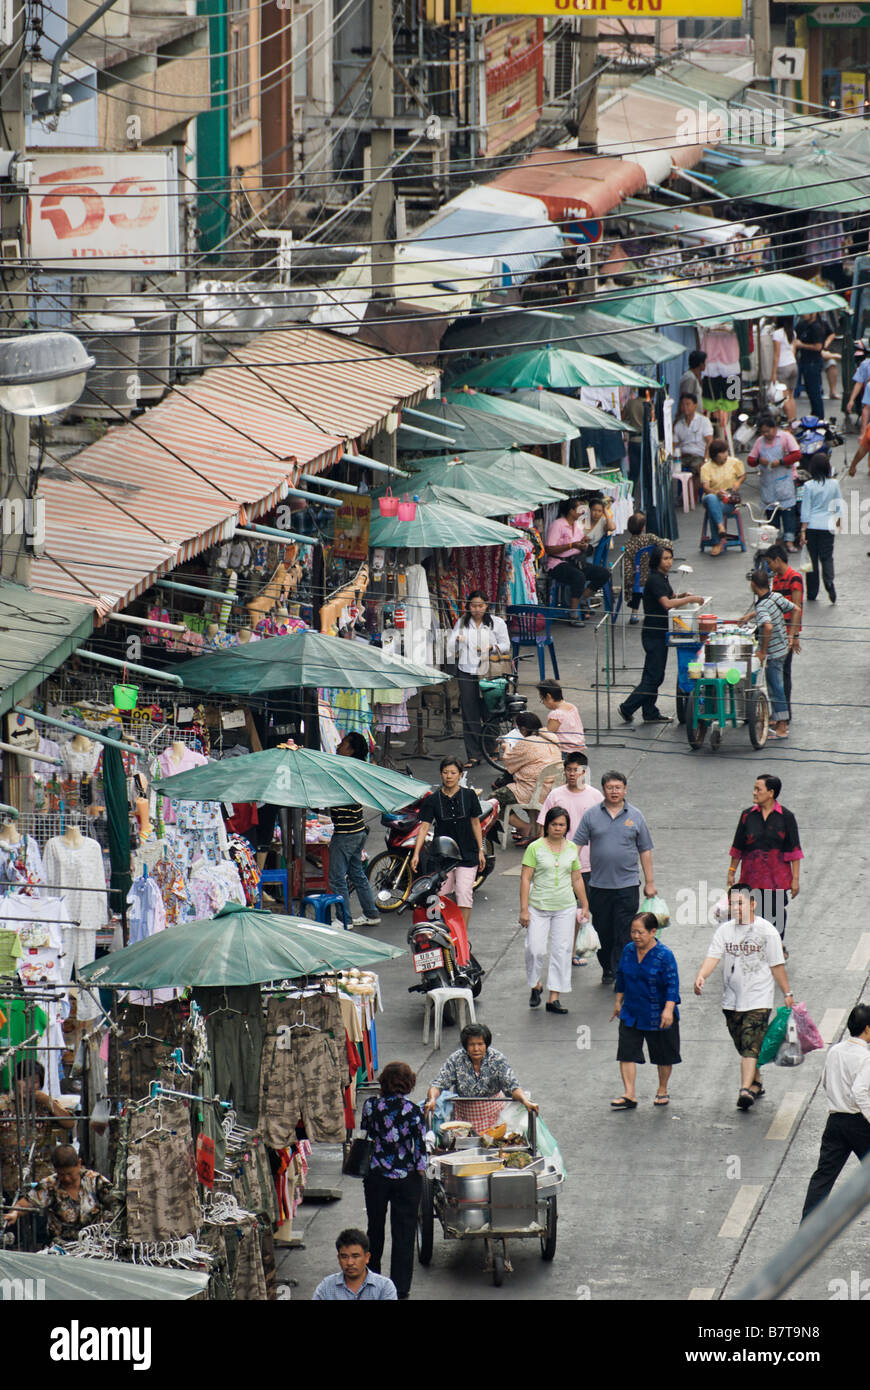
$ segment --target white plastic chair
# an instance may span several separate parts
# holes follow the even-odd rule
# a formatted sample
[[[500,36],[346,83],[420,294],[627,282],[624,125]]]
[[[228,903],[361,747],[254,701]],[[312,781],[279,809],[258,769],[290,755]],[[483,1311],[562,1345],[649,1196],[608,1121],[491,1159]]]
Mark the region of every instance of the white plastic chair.
[[[538,813],[548,793],[553,787],[564,784],[565,778],[562,760],[544,766],[539,773],[530,801],[526,803],[515,803],[504,808],[500,822],[502,847],[507,847],[510,843],[510,831],[509,818],[512,810]],[[531,815],[530,824],[534,827],[535,815]]]
[[[445,1004],[450,1001],[456,1001],[457,1009],[457,1022],[464,1027],[462,1014],[463,1010],[465,1014],[464,1023],[476,1022],[476,1017],[473,996],[470,988],[440,987],[426,992],[423,1031],[423,1043],[427,1044],[429,1040],[430,1022],[434,1015],[434,1034],[433,1047],[439,1050],[441,1046],[443,1015]]]

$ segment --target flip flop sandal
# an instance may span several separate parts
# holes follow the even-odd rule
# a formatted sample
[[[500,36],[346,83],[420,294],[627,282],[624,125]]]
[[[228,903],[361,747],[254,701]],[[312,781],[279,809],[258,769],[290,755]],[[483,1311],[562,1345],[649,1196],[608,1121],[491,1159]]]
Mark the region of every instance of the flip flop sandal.
[[[664,1094],[656,1094],[653,1102],[654,1106],[663,1107],[669,1105],[670,1096],[666,1093]]]
[[[611,1110],[622,1111],[632,1110],[637,1108],[638,1102],[624,1096],[617,1100],[611,1100]]]
[[[756,1098],[752,1091],[747,1088],[742,1088],[739,1093],[737,1101],[737,1107],[743,1111],[748,1111],[754,1103]]]
[[[749,1089],[754,1096],[756,1100],[765,1094],[765,1089],[761,1083],[752,1083]]]

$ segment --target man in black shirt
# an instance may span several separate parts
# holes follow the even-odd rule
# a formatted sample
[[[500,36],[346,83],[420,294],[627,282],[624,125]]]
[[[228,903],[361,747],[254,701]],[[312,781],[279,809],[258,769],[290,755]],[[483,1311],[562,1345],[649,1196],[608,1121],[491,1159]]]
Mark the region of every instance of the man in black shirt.
[[[362,854],[368,833],[361,806],[356,802],[346,805],[329,808],[334,830],[330,846],[328,882],[330,892],[341,895],[344,901],[346,924],[351,922],[355,927],[377,925],[381,920],[363,863]],[[338,756],[354,757],[361,761],[367,761],[368,749],[364,736],[353,731],[345,735],[337,749]],[[363,915],[352,920],[349,894],[350,886],[356,889]]]
[[[477,876],[487,865],[480,822],[481,808],[475,790],[459,785],[463,770],[458,760],[449,756],[443,759],[440,765],[442,783],[440,789],[422,800],[420,809],[421,821],[411,863],[412,872],[417,873],[421,849],[433,824],[436,837],[445,836],[452,838],[459,847],[461,859],[445,881],[442,891],[453,894],[468,927],[473,898],[473,886]]]
[[[822,322],[818,313],[812,313],[807,315],[797,324],[795,342],[801,374],[810,402],[811,411],[818,418],[824,418],[824,405],[822,392],[823,348],[832,335]]]
[[[619,706],[619,713],[626,723],[632,723],[634,711],[642,706],[644,723],[669,722],[669,718],[657,709],[657,695],[665,675],[667,656],[668,610],[703,601],[699,596],[691,594],[674,595],[668,577],[674,558],[672,549],[664,544],[655,547],[650,556],[650,572],[642,594],[644,617],[641,637],[645,655],[645,662],[640,681],[624,703]]]

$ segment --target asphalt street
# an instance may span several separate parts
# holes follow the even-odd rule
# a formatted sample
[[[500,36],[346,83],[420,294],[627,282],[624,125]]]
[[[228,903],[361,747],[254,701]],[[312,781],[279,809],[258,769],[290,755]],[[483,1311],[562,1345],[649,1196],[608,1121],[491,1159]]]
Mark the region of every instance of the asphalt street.
[[[595,745],[593,633],[557,628],[558,657],[566,696],[579,704],[586,728],[592,780],[612,767],[628,774],[628,798],[643,810],[653,833],[656,884],[672,910],[672,924],[664,936],[680,963],[683,1064],[674,1070],[669,1108],[654,1110],[655,1070],[641,1068],[636,1112],[612,1113],[608,1102],[620,1093],[611,991],[603,988],[597,963],[575,971],[567,1017],[528,1010],[518,912],[519,852],[506,849],[476,900],[469,935],[487,974],[477,1008],[556,1135],[569,1173],[559,1200],[559,1240],[554,1262],[543,1263],[537,1242],[513,1243],[513,1271],[500,1290],[490,1284],[480,1243],[445,1241],[437,1225],[433,1263],[414,1272],[414,1300],[726,1300],[738,1297],[747,1280],[795,1232],[827,1112],[820,1084],[824,1054],[814,1052],[796,1070],[765,1068],[766,1095],[746,1114],[737,1111],[738,1061],[720,1011],[719,971],[698,1000],[691,985],[712,933],[707,907],[723,889],[732,834],[758,772],[773,771],[783,780],[782,801],[797,815],[804,851],[800,894],[789,914],[787,969],[797,1000],[805,1000],[827,1041],[838,1039],[851,1006],[867,996],[870,938],[865,902],[869,874],[860,836],[868,790],[866,616],[861,610],[870,564],[870,524],[862,526],[861,503],[870,515],[870,481],[863,475],[841,483],[850,507],[846,533],[836,543],[838,603],[833,607],[824,594],[806,609],[802,653],[795,661],[792,736],[754,753],[745,728],[727,731],[719,752],[690,750],[682,725],[623,727],[614,709],[638,678],[642,660],[638,627],[626,629],[626,669],[617,669],[612,726]],[[337,1177],[337,1150],[317,1157],[312,1179],[341,1188],[341,1200],[303,1203],[293,1227],[306,1246],[283,1253],[278,1268],[294,1299],[308,1299],[320,1278],[335,1268],[334,1237],[343,1226],[366,1225],[361,1182]],[[450,1029],[440,1054],[422,1045],[422,996],[407,993],[413,972],[407,955],[380,970],[385,1007],[378,1024],[380,1061],[404,1059],[417,1071],[419,1100],[457,1035]],[[693,565],[693,576],[671,575],[675,587],[714,595],[710,608],[720,616],[735,616],[749,608],[749,553],[730,552],[715,560],[697,551],[702,513],[680,514],[676,562]],[[831,1300],[843,1279],[870,1277],[867,1216],[852,1225],[786,1296],[793,1300]],[[388,915],[373,935],[404,945],[409,918]],[[436,779],[437,758],[455,745],[432,741],[432,762],[410,761],[415,775]],[[530,708],[537,710],[535,656],[520,663]],[[662,695],[664,712],[672,713],[677,660],[672,654]],[[383,846],[377,822],[368,841],[371,855]],[[473,783],[487,789],[493,775],[486,769]],[[757,487],[752,479],[745,492],[756,507]]]

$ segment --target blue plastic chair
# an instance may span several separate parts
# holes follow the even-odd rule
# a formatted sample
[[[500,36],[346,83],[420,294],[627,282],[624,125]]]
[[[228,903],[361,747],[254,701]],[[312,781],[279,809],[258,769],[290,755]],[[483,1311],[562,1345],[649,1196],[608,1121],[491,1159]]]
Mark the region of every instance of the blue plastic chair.
[[[324,925],[332,925],[332,911],[333,907],[340,912],[345,930],[349,929],[352,924],[348,919],[344,900],[342,894],[324,893],[307,894],[303,900],[303,906],[313,905],[315,910],[315,920]]]
[[[615,595],[611,576],[602,588],[601,592],[604,609],[611,616],[611,621],[615,623],[621,609],[623,598],[622,590],[618,589]],[[597,565],[606,565],[609,548],[610,536],[606,534],[596,546],[592,562]]]
[[[535,606],[516,605],[507,607],[508,628],[510,634],[513,660],[517,662],[520,647],[534,645],[537,650],[540,680],[545,680],[545,647],[549,652],[555,680],[559,680],[559,672],[553,639],[550,632],[552,613],[550,608]]]
[[[636,552],[634,563],[634,571],[632,579],[632,596],[642,595],[643,590],[643,586],[641,582],[641,565],[643,557],[649,557],[655,546],[651,544],[640,549]]]
[[[263,870],[257,890],[257,908],[262,906],[262,887],[272,884],[279,884],[282,888],[285,910],[289,912],[289,896],[288,873],[287,869],[278,869],[274,870]]]
[[[742,552],[746,551],[746,546],[741,515],[739,508],[733,517],[725,518],[726,529],[725,546],[726,552],[731,549],[738,549]],[[714,537],[711,533],[709,513],[705,507],[700,540],[700,548],[702,552],[708,548],[712,548],[719,540],[718,535]],[[727,531],[728,521],[733,521],[736,525],[736,531]]]

